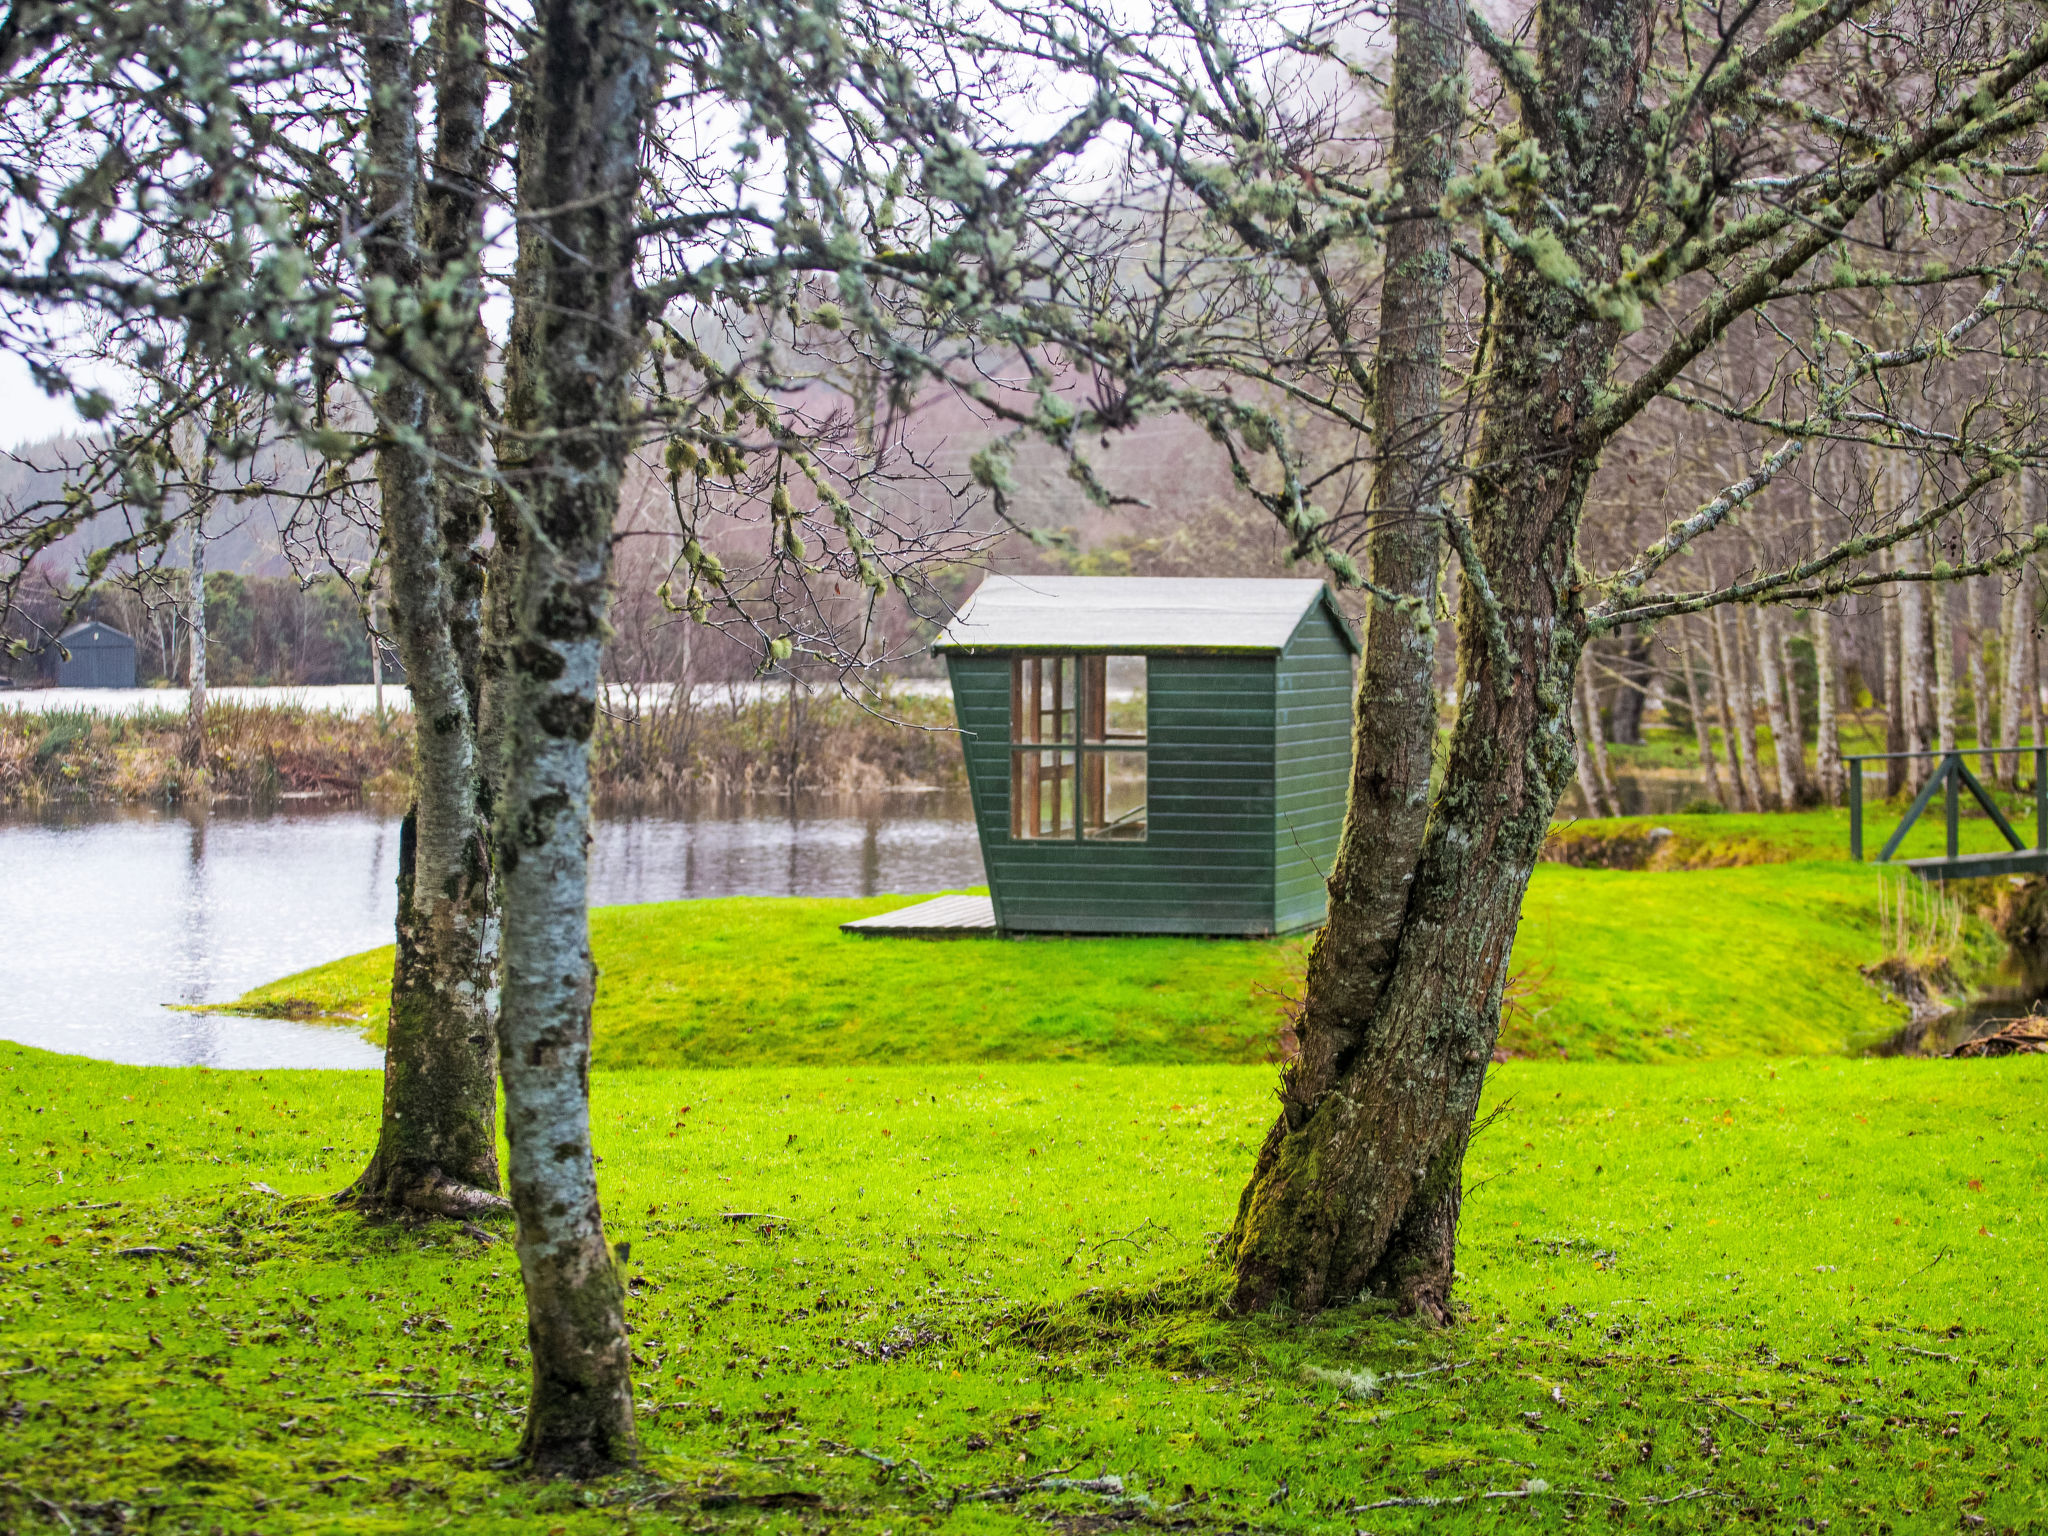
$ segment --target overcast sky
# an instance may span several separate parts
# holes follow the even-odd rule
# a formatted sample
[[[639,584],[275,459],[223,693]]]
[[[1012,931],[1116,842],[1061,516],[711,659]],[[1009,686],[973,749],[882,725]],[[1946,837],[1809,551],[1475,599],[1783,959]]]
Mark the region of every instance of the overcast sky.
[[[0,353],[0,450],[9,450],[79,429],[80,421],[69,402],[49,399],[33,382],[25,366],[12,353]]]

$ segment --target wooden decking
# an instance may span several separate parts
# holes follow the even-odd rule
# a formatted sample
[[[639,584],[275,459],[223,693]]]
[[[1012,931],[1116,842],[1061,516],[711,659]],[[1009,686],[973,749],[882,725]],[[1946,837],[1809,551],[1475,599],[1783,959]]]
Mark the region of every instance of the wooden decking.
[[[864,935],[938,937],[968,936],[978,933],[993,933],[996,927],[992,901],[989,896],[947,895],[933,898],[899,910],[847,922],[841,925],[843,931]]]
[[[1925,881],[1940,881],[2002,875],[2048,872],[2048,850],[2026,850],[2022,849],[1973,854],[1960,854],[1954,857],[1928,857],[1898,861]]]

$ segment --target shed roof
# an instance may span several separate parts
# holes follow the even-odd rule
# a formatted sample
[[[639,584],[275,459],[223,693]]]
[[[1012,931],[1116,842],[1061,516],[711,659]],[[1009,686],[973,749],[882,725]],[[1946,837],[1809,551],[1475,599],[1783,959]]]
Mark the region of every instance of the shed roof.
[[[1304,616],[1322,602],[1354,651],[1357,640],[1323,583],[1309,579],[1155,578],[990,575],[963,606],[935,645],[938,650],[1015,650],[1038,649],[1114,651],[1280,652]]]
[[[134,638],[99,620],[85,620],[71,626],[60,633],[59,640],[68,646],[78,644],[96,644],[110,642],[134,645]]]

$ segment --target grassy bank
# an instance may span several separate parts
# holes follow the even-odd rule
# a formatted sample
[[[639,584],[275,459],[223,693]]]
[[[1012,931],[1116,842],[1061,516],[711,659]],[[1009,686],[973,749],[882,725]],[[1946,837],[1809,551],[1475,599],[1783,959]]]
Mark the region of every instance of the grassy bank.
[[[597,1061],[606,1068],[1015,1060],[1139,1063],[1263,1061],[1272,1054],[1302,950],[1300,940],[1271,943],[1150,938],[1012,942],[976,937],[934,941],[857,937],[839,932],[839,923],[908,904],[901,896],[865,899],[735,898],[595,909],[592,915],[593,946],[601,974],[594,1021]],[[286,1016],[355,1015],[380,1039],[393,953],[385,947],[260,987],[234,1005],[240,1010]]]
[[[1684,871],[1791,862],[1849,862],[1850,818],[1847,810],[1822,808],[1788,813],[1686,813],[1559,821],[1542,850],[1545,860],[1589,867]],[[1894,860],[1939,856],[1946,850],[1941,806],[1937,802],[1911,827]],[[1904,816],[1907,804],[1874,802],[1865,811],[1865,860],[1872,863]],[[1989,818],[1977,812],[1959,820],[1959,852],[1994,852],[2008,846]],[[2023,840],[2031,836],[2032,797],[2005,797],[2003,807]]]
[[[124,717],[0,710],[0,807],[72,803],[173,802],[204,796],[260,801],[286,794],[403,799],[409,790],[412,722],[409,712],[351,717],[319,710],[222,702],[209,707],[203,754],[190,753],[184,714],[167,711]],[[762,700],[679,709],[621,709],[601,715],[593,747],[593,768],[600,795],[629,799],[675,794],[797,790],[851,792],[905,785],[956,787],[965,783],[948,700],[918,697],[890,700],[870,711],[837,697],[809,700],[793,713],[782,701]]]
[[[5,1243],[0,1265],[0,1507],[12,1529],[257,1531],[804,1529],[998,1531],[1050,1518],[1087,1531],[1122,1518],[1201,1531],[1475,1530],[1587,1517],[1658,1529],[2027,1529],[2048,1521],[2040,1394],[2044,1372],[2041,1108],[2048,1062],[1727,1062],[1653,1069],[1516,1062],[1493,1072],[1487,1100],[1511,1106],[1474,1145],[1461,1246],[1466,1321],[1441,1336],[1346,1308],[1313,1320],[1220,1321],[1208,1244],[1227,1221],[1271,1106],[1271,1068],[1038,1066],[600,1073],[592,1087],[610,1226],[629,1241],[644,1473],[588,1492],[526,1484],[492,1468],[519,1430],[521,1298],[508,1252],[448,1226],[369,1226],[318,1201],[361,1163],[375,1126],[373,1075],[128,1069],[11,1050],[0,1054]],[[1126,1496],[1028,1484],[1115,1475]]]
[[[1144,938],[1059,940],[853,938],[837,924],[908,902],[895,897],[858,900],[743,898],[599,909],[591,919],[600,978],[595,1015],[596,1060],[608,1068],[898,1061],[1260,1062],[1275,1056],[1305,943]],[[1644,1061],[1738,1054],[1857,1053],[1899,1031],[1907,1012],[1860,974],[1889,952],[1878,909],[1880,873],[1840,861],[1665,872],[1538,866],[1515,947],[1516,1001],[1504,1025],[1503,1046],[1513,1052]],[[378,1036],[392,955],[384,948],[260,987],[234,1005],[247,1012],[358,1017]],[[1959,961],[1967,977],[1988,974],[2001,952],[1981,923],[1970,919]]]

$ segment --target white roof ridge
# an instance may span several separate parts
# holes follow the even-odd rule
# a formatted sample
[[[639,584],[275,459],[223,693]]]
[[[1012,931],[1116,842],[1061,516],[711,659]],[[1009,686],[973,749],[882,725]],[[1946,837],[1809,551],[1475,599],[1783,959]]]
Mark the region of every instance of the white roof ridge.
[[[1322,602],[1355,650],[1356,642],[1322,581],[1310,578],[1109,577],[1024,574],[989,575],[946,628],[934,649],[1001,649],[1278,652],[1283,650],[1306,614]]]

